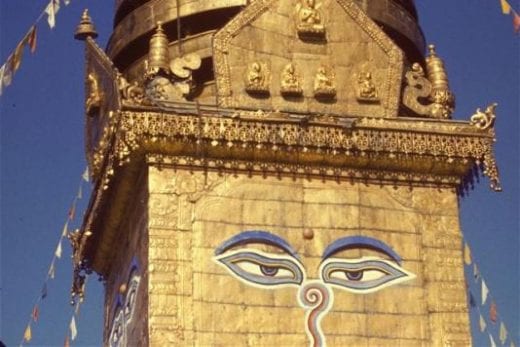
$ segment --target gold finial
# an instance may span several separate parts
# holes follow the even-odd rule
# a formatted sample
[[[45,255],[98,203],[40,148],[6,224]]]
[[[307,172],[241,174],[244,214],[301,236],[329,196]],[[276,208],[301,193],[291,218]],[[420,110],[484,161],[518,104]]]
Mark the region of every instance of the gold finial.
[[[431,44],[428,46],[429,54],[426,58],[427,78],[431,82],[432,90],[430,95],[430,99],[436,106],[433,116],[436,118],[449,118],[453,112],[455,107],[455,98],[449,87],[448,77],[446,71],[443,60],[437,55],[434,45]]]
[[[149,56],[148,61],[148,69],[151,71],[157,72],[160,70],[169,71],[169,64],[170,62],[168,50],[168,39],[162,27],[162,22],[157,22],[157,27],[156,31],[152,36],[150,40]]]
[[[438,89],[440,88],[445,89],[449,89],[448,83],[448,79],[443,60],[437,55],[434,44],[430,44],[428,47],[429,51],[429,54],[426,58],[427,71],[428,77],[431,82],[434,89]]]
[[[84,41],[88,38],[86,37],[91,37],[94,39],[98,37],[98,33],[97,32],[90,16],[88,12],[88,9],[85,9],[83,13],[79,24],[76,29],[74,36],[75,39]]]

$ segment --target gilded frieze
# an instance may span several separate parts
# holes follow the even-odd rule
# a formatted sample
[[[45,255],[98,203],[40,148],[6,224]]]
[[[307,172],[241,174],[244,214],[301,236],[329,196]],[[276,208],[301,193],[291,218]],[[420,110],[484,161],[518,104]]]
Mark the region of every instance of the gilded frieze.
[[[494,189],[499,190],[498,172],[493,156],[494,130],[489,128],[486,132],[462,122],[445,123],[419,122],[412,120],[379,120],[364,118],[349,125],[350,129],[345,129],[341,122],[327,123],[309,121],[305,127],[301,127],[301,119],[281,118],[279,122],[259,122],[255,116],[251,120],[234,117],[223,117],[179,115],[170,117],[154,113],[142,113],[124,112],[119,114],[121,127],[115,136],[115,151],[108,155],[114,158],[114,168],[129,161],[133,152],[152,146],[158,150],[158,154],[149,156],[160,162],[174,139],[180,143],[189,143],[191,138],[197,138],[213,148],[217,157],[206,158],[216,168],[231,168],[250,170],[259,166],[262,170],[297,174],[311,171],[318,175],[333,176],[347,176],[371,179],[403,180],[402,173],[396,168],[406,163],[406,175],[413,182],[455,184],[465,177],[456,178],[445,174],[452,172],[454,164],[462,165],[464,172],[476,163],[483,163],[483,173],[490,177]],[[373,174],[361,174],[355,170],[356,163],[367,162],[376,157],[383,158],[395,165],[395,171],[382,171],[375,168]],[[220,148],[237,151],[243,151],[246,156],[239,160],[224,156],[219,158]],[[257,163],[248,163],[246,152],[266,150],[264,159]],[[314,154],[325,158],[332,163],[329,167],[311,167]],[[435,166],[444,174],[432,180],[436,175],[427,162],[432,157],[437,158]],[[299,163],[292,163],[291,153],[300,153]],[[241,161],[245,164],[242,168],[229,165]],[[107,170],[105,175],[108,180],[112,171]],[[422,169],[421,160],[426,160]],[[413,157],[415,165],[409,162]],[[334,162],[341,164],[335,168]],[[368,167],[363,172],[371,172]]]

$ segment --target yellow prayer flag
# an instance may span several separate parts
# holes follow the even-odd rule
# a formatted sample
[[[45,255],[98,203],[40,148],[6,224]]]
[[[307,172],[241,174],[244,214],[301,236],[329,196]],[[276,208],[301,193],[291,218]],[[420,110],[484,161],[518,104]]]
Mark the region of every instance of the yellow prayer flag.
[[[487,326],[485,321],[482,315],[483,314],[480,314],[479,319],[479,324],[480,330],[482,333],[486,329],[486,325]]]
[[[471,252],[468,244],[466,242],[464,245],[464,261],[466,265],[470,265],[472,263]]]
[[[505,344],[505,343],[507,339],[508,333],[506,328],[503,322],[501,322],[500,326],[499,337],[501,344]]]
[[[29,324],[26,329],[24,333],[24,339],[27,343],[28,342],[32,339],[32,336],[31,325]]]
[[[23,53],[25,47],[26,41],[25,37],[21,42],[19,42],[16,48],[11,61],[11,71],[14,73],[18,70],[21,64]]]
[[[506,15],[511,13],[511,7],[509,3],[505,0],[500,0],[501,3],[502,13]]]

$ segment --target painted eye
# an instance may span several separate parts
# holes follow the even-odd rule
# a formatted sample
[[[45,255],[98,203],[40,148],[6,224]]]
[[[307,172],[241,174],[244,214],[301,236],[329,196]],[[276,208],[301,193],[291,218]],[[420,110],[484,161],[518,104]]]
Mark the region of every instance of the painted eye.
[[[386,260],[375,258],[347,259],[338,259],[332,258],[325,261],[321,266],[320,271],[323,281],[345,290],[358,293],[368,293],[376,291],[389,286],[415,278],[415,275],[405,270],[398,265]]]
[[[249,249],[225,253],[214,258],[217,263],[224,266],[233,275],[242,281],[255,285],[263,287],[268,286],[291,285],[300,285],[303,281],[303,271],[300,266],[294,259],[288,256],[266,253],[256,250]]]

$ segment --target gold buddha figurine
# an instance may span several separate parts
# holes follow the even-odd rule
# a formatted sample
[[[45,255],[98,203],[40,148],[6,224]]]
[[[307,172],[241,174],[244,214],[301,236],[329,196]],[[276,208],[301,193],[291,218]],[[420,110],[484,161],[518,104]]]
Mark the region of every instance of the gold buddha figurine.
[[[258,62],[254,62],[249,66],[246,78],[246,91],[253,93],[264,93],[268,92],[268,88],[267,84],[268,80],[268,73],[267,68]]]
[[[292,63],[288,63],[285,67],[282,73],[281,82],[281,93],[287,95],[301,95],[303,91],[301,87],[300,78],[296,72],[295,67]]]
[[[297,27],[298,35],[302,38],[317,38],[322,37],[325,33],[325,27],[324,27],[321,13],[318,9],[321,7],[321,3],[317,4],[315,0],[302,0],[297,6]]]
[[[372,78],[372,74],[369,72],[363,72],[359,74],[358,81],[358,100],[365,102],[375,102],[379,101],[378,96],[377,90]]]
[[[318,68],[314,81],[314,95],[323,97],[324,96],[332,97],[336,94],[336,90],[334,84],[334,77],[332,73],[328,73],[325,67],[322,66]]]

